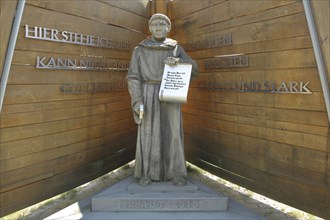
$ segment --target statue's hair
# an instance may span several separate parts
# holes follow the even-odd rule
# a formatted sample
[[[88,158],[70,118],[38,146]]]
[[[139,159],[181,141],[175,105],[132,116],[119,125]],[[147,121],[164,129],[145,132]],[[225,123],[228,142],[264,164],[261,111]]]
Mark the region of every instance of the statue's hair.
[[[153,14],[149,20],[149,26],[153,20],[157,19],[161,19],[167,22],[168,25],[171,25],[171,22],[169,18],[165,15],[160,13],[155,13],[157,14]]]

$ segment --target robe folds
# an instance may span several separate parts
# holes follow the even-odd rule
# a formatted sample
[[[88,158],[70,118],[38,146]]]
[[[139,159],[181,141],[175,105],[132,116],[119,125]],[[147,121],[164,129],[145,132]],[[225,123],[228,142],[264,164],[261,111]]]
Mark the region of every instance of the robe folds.
[[[138,125],[138,130],[136,147],[135,168],[135,177],[140,178],[148,178],[154,181],[167,181],[177,177],[187,177],[184,152],[183,131],[181,105],[177,103],[163,102],[159,101],[159,91],[164,68],[164,60],[168,57],[175,57],[180,58],[179,63],[192,63],[192,79],[196,77],[198,73],[198,68],[196,62],[191,59],[185,52],[182,47],[178,45],[176,41],[168,38],[161,42],[156,41],[151,38],[147,38],[138,45],[133,51],[127,78],[129,92],[131,96],[131,104],[135,121]],[[140,119],[136,109],[139,109],[140,104],[144,104],[144,118]]]

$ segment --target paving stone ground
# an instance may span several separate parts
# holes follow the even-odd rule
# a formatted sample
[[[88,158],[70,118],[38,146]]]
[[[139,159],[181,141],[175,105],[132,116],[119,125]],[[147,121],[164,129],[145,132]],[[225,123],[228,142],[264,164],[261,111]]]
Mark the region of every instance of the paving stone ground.
[[[265,217],[270,220],[321,220],[323,219],[318,217],[286,205],[258,194],[225,180],[213,175],[194,166],[190,164],[192,168],[193,172],[190,172],[189,174],[204,184],[210,187],[216,191],[221,192],[225,196],[229,197],[238,202],[244,206],[249,208],[260,215]]]
[[[262,216],[270,220],[320,220],[322,219],[275,201],[246,189],[237,185],[222,179],[189,164],[189,175],[200,182],[225,196],[230,198]],[[119,169],[81,186],[51,199],[35,205],[8,216],[1,218],[1,220],[17,220],[21,219],[28,220],[38,220],[44,219],[78,201],[80,201],[94,195],[103,190],[113,185],[123,179],[133,174],[134,165],[133,161]]]

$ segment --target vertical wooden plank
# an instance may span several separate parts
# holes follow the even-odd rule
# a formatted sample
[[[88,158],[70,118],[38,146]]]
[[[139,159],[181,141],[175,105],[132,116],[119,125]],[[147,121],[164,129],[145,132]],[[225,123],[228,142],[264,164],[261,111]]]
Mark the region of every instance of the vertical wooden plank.
[[[156,14],[156,0],[151,0],[150,3],[149,8],[150,6],[150,15],[154,14],[155,12]]]
[[[156,9],[156,13],[168,14],[167,13],[168,2],[170,1],[166,0],[155,0]]]
[[[167,10],[166,8],[167,12],[167,16],[170,18],[171,22],[173,18],[172,15],[172,7],[173,3],[172,5],[173,1],[169,1],[167,4]]]
[[[0,3],[0,25],[1,29],[0,34],[0,79],[2,75],[2,73],[3,67],[7,49],[11,31],[12,25],[14,18],[14,16],[18,0],[1,0]]]
[[[330,1],[328,0],[319,0],[317,1],[310,1],[313,9],[313,13],[319,36],[319,40],[321,45],[322,51],[327,73],[328,80],[329,86],[330,84],[330,32],[329,24],[330,18]]]

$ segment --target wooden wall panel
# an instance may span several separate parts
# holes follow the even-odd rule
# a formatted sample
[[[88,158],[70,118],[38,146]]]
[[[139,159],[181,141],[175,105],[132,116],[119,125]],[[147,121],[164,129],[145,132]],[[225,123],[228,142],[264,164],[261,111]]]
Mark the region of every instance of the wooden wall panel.
[[[150,3],[148,0],[144,0],[130,1],[128,5],[127,2],[118,0],[117,1],[107,0],[99,0],[99,1],[109,5],[114,6],[123,10],[126,10],[135,14],[137,14],[146,18],[149,19],[150,15],[150,7]],[[149,9],[149,10],[147,10],[145,9]],[[145,28],[148,26],[144,27]]]
[[[151,12],[157,10],[166,11],[172,20],[172,35],[200,65],[201,74],[191,85],[188,104],[183,107],[187,160],[220,176],[275,199],[325,218],[329,216],[330,152],[330,131],[319,78],[303,7],[301,0],[273,0],[269,1],[251,0],[194,0],[152,1],[146,0],[128,1],[106,0],[57,0],[27,0],[15,50],[3,108],[0,117],[0,163],[1,187],[0,194],[1,216],[48,198],[99,176],[133,159],[136,134],[136,128],[132,119],[129,94],[124,90],[102,93],[62,94],[60,86],[67,83],[121,83],[125,81],[126,70],[101,71],[97,70],[81,71],[36,68],[36,56],[77,59],[89,57],[105,59],[120,63],[129,63],[132,47],[146,37],[148,32],[147,22]],[[107,38],[120,42],[128,42],[131,46],[130,50],[111,49],[25,38],[25,25],[51,28]],[[308,87],[313,94],[276,94],[265,92],[245,92],[216,90],[212,89],[212,83],[273,81],[277,83],[295,81],[309,82]],[[249,66],[207,69],[205,62],[212,58],[240,54],[249,57]],[[329,14],[326,1],[313,5],[316,15],[316,20],[323,49],[329,45],[329,30],[324,28],[327,24]],[[1,18],[1,63],[3,61],[5,40],[8,36],[10,23]],[[229,33],[233,43],[224,47],[204,44]],[[0,1],[1,17],[13,12],[15,1]],[[190,50],[188,43],[195,43],[198,47]],[[204,86],[211,81],[210,90]],[[327,61],[328,54],[323,50]],[[11,9],[6,10],[9,2]]]
[[[215,5],[223,2],[227,0],[212,0],[210,1],[195,1],[194,4],[187,4],[183,2],[179,1],[176,1],[171,4],[173,5],[171,5],[174,10],[172,12],[172,18],[173,20],[176,19],[189,15],[189,14],[206,8],[215,6]]]
[[[228,0],[226,1],[214,2],[208,3],[210,7],[200,8],[198,10],[179,19],[173,18],[173,28],[174,34],[182,34],[184,35],[194,33],[203,33],[207,29],[217,30],[218,25],[225,24],[232,24],[228,27],[233,27],[248,23],[253,22],[254,19],[259,21],[265,19],[265,20],[271,16],[277,17],[282,15],[277,15],[277,7],[290,4],[297,1],[290,0],[270,1],[260,1],[256,0],[246,1],[232,1]],[[173,1],[172,8],[174,14],[175,9],[179,12],[185,8],[194,7],[194,4],[188,4],[183,1],[179,0],[177,1]],[[270,12],[269,8],[270,9],[275,9],[275,12]],[[210,16],[210,14],[215,14],[218,16]],[[281,14],[287,14],[284,10]]]
[[[148,13],[147,6],[148,1],[137,1],[130,4],[119,4],[122,5],[126,5],[130,8],[135,8],[139,4],[145,8],[139,8],[144,10],[140,13],[143,15],[136,14],[126,10],[128,9],[118,7],[118,3],[116,7],[111,4],[118,2],[117,1],[88,1],[81,5],[81,0],[75,0],[71,1],[61,0],[56,1],[48,0],[29,0],[28,4],[38,7],[46,8],[45,9],[59,12],[63,14],[71,15],[82,18],[90,19],[97,22],[121,27],[126,29],[130,29],[147,32],[148,28],[146,25],[149,19],[144,16]],[[79,21],[80,25],[84,25],[85,24]],[[129,16],[130,22],[126,22]],[[56,21],[54,18],[50,20]],[[117,32],[118,35],[120,32]]]
[[[329,86],[330,86],[330,49],[329,51],[330,45],[330,38],[329,40],[330,32],[329,24],[330,16],[330,1],[324,0],[326,1],[311,1],[311,2],[313,9],[313,13],[319,36],[319,40],[324,59],[323,60],[325,64],[325,69],[326,69]]]
[[[330,130],[321,86],[303,6],[301,1],[292,0],[284,1],[196,1],[196,5],[182,0],[175,0],[171,2],[172,22],[172,37],[186,48],[187,53],[197,60],[201,73],[191,84],[188,103],[183,107],[186,156],[189,161],[217,175],[287,204],[327,219],[329,218],[329,145]],[[252,92],[234,91],[215,86],[225,82],[254,82],[272,81],[279,85],[283,82],[298,81],[307,82],[312,94],[271,93],[266,91]],[[217,57],[228,57],[241,55],[248,56],[248,65],[243,67],[227,66],[210,69],[206,67],[206,62]],[[231,44],[219,45],[220,36],[230,36]],[[188,46],[194,44],[195,48]],[[327,39],[324,34],[322,39]]]
[[[133,1],[128,4],[122,1],[110,0],[93,0],[89,1],[77,0],[70,1],[32,0],[27,0],[22,20],[9,77],[4,104],[0,117],[0,163],[1,187],[0,194],[1,216],[8,214],[73,188],[110,171],[134,159],[136,132],[136,128],[130,106],[130,98],[125,86],[127,69],[100,70],[42,69],[36,68],[37,57],[78,59],[101,59],[118,64],[128,64],[134,46],[147,36],[150,8],[148,0]],[[25,25],[47,28],[95,36],[104,37],[113,41],[124,42],[130,45],[130,49],[115,49],[35,39],[25,37]],[[89,92],[78,94],[66,94],[61,91],[61,85],[66,84],[100,84],[103,83],[112,84],[114,89],[106,92]]]
[[[0,47],[0,79],[1,79],[4,63],[7,50],[8,44],[10,37],[12,25],[14,20],[14,16],[17,5],[17,0],[13,0],[11,1],[1,1],[0,4],[0,28],[1,26],[0,39],[1,44]]]

